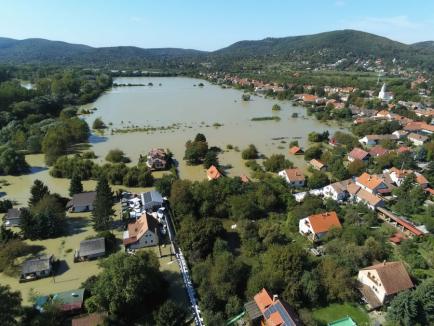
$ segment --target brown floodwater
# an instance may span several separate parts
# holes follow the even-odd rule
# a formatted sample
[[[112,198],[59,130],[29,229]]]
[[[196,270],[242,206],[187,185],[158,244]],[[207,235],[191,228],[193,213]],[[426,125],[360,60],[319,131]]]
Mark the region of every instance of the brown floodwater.
[[[232,166],[225,171],[230,176],[249,175],[250,171],[244,164],[239,151],[226,149],[228,143],[241,150],[249,144],[255,144],[261,153],[268,156],[274,153],[283,153],[299,167],[305,170],[306,166],[302,156],[288,155],[288,143],[296,138],[304,148],[308,145],[307,136],[310,131],[322,132],[328,130],[332,135],[340,126],[324,124],[306,115],[306,108],[293,106],[290,101],[278,101],[255,96],[247,102],[241,100],[242,91],[232,89],[225,89],[202,80],[182,77],[130,77],[115,79],[116,83],[148,84],[153,82],[153,86],[116,87],[107,91],[94,102],[83,106],[84,109],[98,108],[93,114],[82,116],[91,125],[96,117],[101,117],[109,127],[103,135],[93,134],[90,139],[92,149],[98,156],[97,162],[102,163],[108,151],[115,148],[121,148],[135,165],[140,154],[145,155],[149,149],[156,147],[167,148],[171,150],[179,164],[180,177],[195,180],[201,180],[207,177],[203,166],[187,166],[183,160],[185,142],[200,132],[206,136],[210,146],[217,146],[224,150],[219,156],[222,166]],[[25,205],[29,197],[29,189],[35,179],[39,179],[48,185],[51,191],[67,196],[68,192],[69,180],[52,178],[44,164],[43,155],[29,155],[25,158],[32,167],[32,173],[17,177],[9,176],[0,178],[9,182],[10,186],[2,186],[0,192],[5,192],[7,198],[18,201],[19,205]],[[143,132],[113,133],[112,129],[166,127],[176,124],[171,129]],[[253,117],[278,116],[281,121],[250,121]],[[87,181],[83,183],[86,190],[94,190],[95,182]],[[281,111],[271,111],[272,107],[276,102],[282,107]],[[298,118],[291,118],[294,112],[298,114]],[[194,86],[202,82],[204,87]],[[222,126],[214,127],[215,122]],[[161,173],[156,173],[157,178]]]

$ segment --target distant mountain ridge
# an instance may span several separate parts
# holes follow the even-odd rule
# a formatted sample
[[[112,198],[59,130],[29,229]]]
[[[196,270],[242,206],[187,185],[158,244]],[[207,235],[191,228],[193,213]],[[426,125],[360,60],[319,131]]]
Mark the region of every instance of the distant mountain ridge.
[[[279,38],[266,38],[262,40],[250,41],[239,41],[227,47],[211,52],[190,49],[170,48],[161,48],[147,49],[129,46],[105,47],[97,48],[85,45],[39,39],[16,40],[8,38],[0,38],[0,63],[23,64],[23,63],[38,64],[50,63],[55,64],[68,64],[102,66],[108,66],[126,64],[151,64],[191,63],[199,60],[212,62],[237,61],[254,58],[263,62],[285,60],[305,60],[318,63],[329,63],[344,58],[366,58],[373,59],[380,58],[388,60],[395,58],[414,66],[422,66],[434,71],[434,41],[421,42],[410,45],[391,40],[387,38],[364,32],[352,30],[339,30],[309,35],[295,36]]]

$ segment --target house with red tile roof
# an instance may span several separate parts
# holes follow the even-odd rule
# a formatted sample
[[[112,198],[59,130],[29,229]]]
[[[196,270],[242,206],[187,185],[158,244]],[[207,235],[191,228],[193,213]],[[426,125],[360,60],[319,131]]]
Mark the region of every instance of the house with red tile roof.
[[[408,131],[409,132],[417,132],[415,133],[422,132],[427,134],[431,134],[434,133],[434,125],[427,124],[426,122],[414,121],[405,125],[404,130]]]
[[[207,171],[207,176],[208,180],[215,180],[219,179],[222,175],[214,165],[211,165],[209,169]]]
[[[292,187],[303,187],[305,184],[305,177],[302,171],[298,168],[292,168],[284,170],[283,170],[278,173],[279,176],[285,179],[286,182]]]
[[[332,228],[340,228],[342,227],[337,215],[333,210],[332,212],[321,213],[308,216],[309,217],[304,218],[299,221],[299,233],[303,235],[308,237],[311,241],[315,241],[319,240],[325,236]]]
[[[309,161],[310,166],[311,166],[315,169],[319,171],[325,171],[327,169],[327,165],[320,161],[316,159],[313,159]]]
[[[356,179],[356,184],[365,190],[372,194],[385,193],[390,192],[390,190],[387,185],[382,178],[378,177],[379,176],[368,174],[370,173],[365,172],[360,176]]]
[[[350,162],[352,162],[356,160],[359,160],[365,162],[369,159],[370,155],[369,153],[362,149],[356,147],[349,153],[347,157]]]
[[[294,146],[290,148],[289,153],[295,155],[302,155],[304,153],[302,149],[301,148],[297,146]]]
[[[123,235],[123,243],[127,249],[136,249],[145,247],[154,246],[158,245],[159,241],[159,225],[157,220],[151,215],[144,212],[140,218],[133,223],[129,223],[127,229]]]
[[[389,150],[379,145],[375,145],[377,146],[372,147],[369,152],[370,157],[381,157],[389,153]]]
[[[285,302],[279,299],[277,295],[271,296],[269,292],[264,288],[254,296],[253,300],[245,304],[244,307],[251,324],[253,325],[270,326],[301,326],[302,324],[290,306]]]
[[[396,294],[414,287],[414,285],[402,261],[388,262],[384,261],[384,262],[360,269],[359,271],[357,279],[359,283],[359,290],[372,309],[376,309],[389,302]]]

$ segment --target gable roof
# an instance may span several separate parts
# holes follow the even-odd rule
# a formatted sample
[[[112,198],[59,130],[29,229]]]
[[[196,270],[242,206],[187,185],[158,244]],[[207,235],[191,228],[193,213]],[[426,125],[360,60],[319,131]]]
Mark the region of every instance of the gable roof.
[[[142,204],[145,208],[146,209],[155,205],[162,205],[164,201],[164,200],[161,194],[157,191],[154,190],[152,191],[145,192],[141,194],[141,198]]]
[[[382,179],[374,175],[372,175],[366,172],[363,173],[363,174],[356,179],[356,181],[367,188],[372,190],[378,187],[383,183],[384,183]]]
[[[301,148],[297,146],[292,146],[294,147],[291,147],[289,151],[290,151],[291,154],[303,153],[303,152]]]
[[[348,155],[348,156],[358,160],[362,160],[366,159],[369,155],[369,153],[360,148],[354,148]]]
[[[79,252],[80,256],[87,256],[101,253],[105,253],[105,238],[101,237],[99,238],[92,239],[86,240],[84,240],[80,242],[80,248]]]
[[[214,165],[211,165],[209,169],[207,171],[207,177],[212,180],[215,180],[221,177],[222,176],[220,172],[218,170]]]
[[[5,219],[19,219],[21,216],[21,210],[20,210],[16,208],[9,208],[5,216]]]
[[[409,139],[416,140],[420,141],[425,142],[428,140],[428,137],[426,136],[414,133],[410,133],[407,137]]]
[[[385,155],[390,151],[379,145],[375,145],[377,146],[372,147],[369,152],[370,156],[375,157],[380,157]]]
[[[144,212],[138,220],[133,223],[128,223],[128,238],[124,238],[123,241],[124,245],[129,244],[136,242],[149,230],[155,233],[155,231],[158,227],[158,222],[154,217]]]
[[[291,168],[285,170],[285,173],[289,181],[293,182],[296,181],[305,181],[305,177],[302,171],[298,168]]]
[[[77,194],[73,195],[73,196],[71,200],[67,205],[67,207],[77,207],[88,206],[92,205],[95,200],[96,196],[96,191],[93,191],[89,192],[84,192]]]
[[[373,194],[361,188],[360,187],[356,193],[356,196],[361,200],[373,206],[376,206],[382,202],[382,199],[376,195]]]
[[[43,255],[38,257],[29,259],[24,262],[22,266],[22,274],[27,274],[49,270],[51,267],[52,260],[53,256]]]
[[[308,220],[312,229],[313,230],[315,234],[317,234],[329,231],[333,227],[337,228],[341,228],[342,227],[337,215],[336,212],[332,211],[332,212],[321,213],[313,215],[308,216]]]
[[[313,159],[308,162],[314,167],[318,169],[323,169],[321,168],[325,167],[325,164],[320,161],[316,159]]]
[[[254,296],[254,300],[261,312],[263,313],[273,302],[272,298],[268,291],[264,288],[261,291]]]
[[[408,273],[404,265],[400,260],[395,262],[385,262],[370,266],[362,269],[363,270],[376,270],[387,295],[394,294],[407,289],[413,288],[414,286]]]

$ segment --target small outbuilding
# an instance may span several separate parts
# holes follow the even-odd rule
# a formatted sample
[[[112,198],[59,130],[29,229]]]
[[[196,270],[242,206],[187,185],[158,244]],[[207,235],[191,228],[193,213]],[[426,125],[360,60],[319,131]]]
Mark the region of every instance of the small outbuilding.
[[[4,220],[4,225],[7,227],[11,227],[20,226],[21,220],[21,210],[20,210],[16,208],[10,208],[5,215]]]
[[[32,258],[25,261],[22,266],[21,274],[20,278],[20,282],[24,282],[50,276],[53,272],[53,267],[54,257],[51,255],[43,255],[38,257]]]
[[[93,192],[85,192],[73,195],[72,199],[68,202],[67,207],[71,212],[85,212],[92,211],[93,209],[93,205],[96,198],[96,191],[91,191]]]
[[[105,238],[101,237],[99,238],[84,240],[80,242],[80,249],[75,252],[74,258],[74,262],[81,261],[90,260],[105,256],[106,252],[105,243]]]

